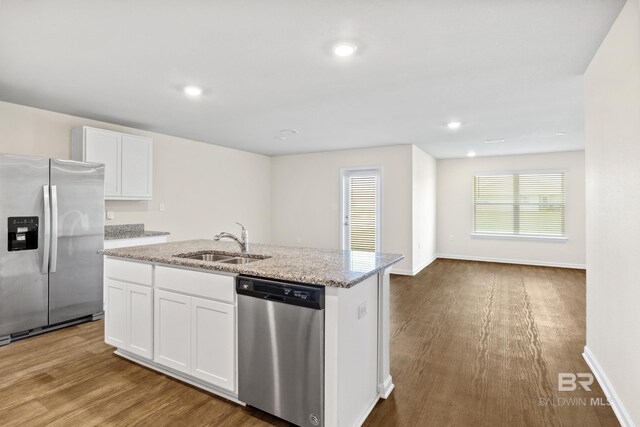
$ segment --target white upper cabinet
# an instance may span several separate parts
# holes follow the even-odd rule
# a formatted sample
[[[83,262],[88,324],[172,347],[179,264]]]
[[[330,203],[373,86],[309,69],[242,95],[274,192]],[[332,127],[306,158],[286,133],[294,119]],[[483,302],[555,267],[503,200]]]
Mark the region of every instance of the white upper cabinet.
[[[130,198],[151,198],[152,190],[152,141],[148,138],[123,134],[121,147],[122,157],[121,167],[122,187],[122,196]]]
[[[72,156],[73,160],[101,163],[105,164],[105,200],[148,200],[152,198],[152,140],[148,138],[83,126],[72,130]]]
[[[87,128],[85,133],[87,141],[92,141],[84,146],[85,151],[84,156],[87,160],[83,159],[74,159],[77,160],[95,162],[105,164],[105,195],[115,195],[120,194],[121,189],[120,176],[120,164],[121,150],[120,136],[118,133],[105,131],[98,129]]]

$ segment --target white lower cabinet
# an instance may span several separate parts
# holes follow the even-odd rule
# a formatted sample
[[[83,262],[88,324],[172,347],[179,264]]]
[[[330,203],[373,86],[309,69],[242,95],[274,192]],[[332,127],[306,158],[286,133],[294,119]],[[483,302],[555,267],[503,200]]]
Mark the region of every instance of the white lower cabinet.
[[[159,370],[170,369],[170,375],[198,384],[222,395],[236,397],[237,342],[235,276],[168,267],[106,257],[105,265],[105,342],[122,350],[121,354],[130,358],[134,356],[152,360],[148,365]]]
[[[155,355],[154,360],[158,363],[181,372],[190,373],[190,296],[160,290],[156,290],[155,297],[155,313],[154,332],[155,344],[154,351]]]
[[[149,359],[153,358],[153,331],[152,327],[153,321],[153,292],[150,287],[128,283],[111,279],[106,279],[105,338],[107,343],[135,354]]]
[[[235,391],[235,309],[234,305],[157,289],[155,296],[155,320],[154,324],[155,354],[154,361],[175,370],[189,374],[208,383],[230,391]]]
[[[153,304],[152,289],[149,287],[131,284],[127,284],[127,321],[128,339],[127,348],[130,352],[149,359],[153,358]]]
[[[229,304],[193,297],[191,301],[191,328],[192,332],[191,353],[191,375],[231,391],[235,390],[235,307]]]
[[[126,288],[127,284],[123,282],[107,279],[105,281],[105,301],[106,305],[105,316],[105,342],[119,348],[126,348],[127,313],[126,302],[126,298],[127,292]]]

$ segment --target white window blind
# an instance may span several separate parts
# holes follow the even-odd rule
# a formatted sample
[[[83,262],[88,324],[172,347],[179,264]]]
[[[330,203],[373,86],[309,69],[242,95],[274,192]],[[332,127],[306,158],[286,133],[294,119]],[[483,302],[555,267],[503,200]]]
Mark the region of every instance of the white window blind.
[[[566,207],[565,178],[565,172],[556,173],[528,173],[508,175],[474,176],[474,233],[479,234],[552,237],[565,237],[565,211]]]
[[[349,246],[351,250],[358,251],[366,251],[375,252],[376,248],[376,228],[377,220],[376,216],[377,176],[348,176],[348,222]]]

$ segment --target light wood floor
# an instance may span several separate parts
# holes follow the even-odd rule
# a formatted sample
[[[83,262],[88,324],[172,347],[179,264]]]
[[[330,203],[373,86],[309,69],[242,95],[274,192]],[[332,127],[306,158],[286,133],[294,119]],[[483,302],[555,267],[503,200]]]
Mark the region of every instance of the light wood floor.
[[[538,426],[554,425],[579,426],[618,425],[611,409],[605,406],[539,406],[540,398],[605,397],[596,383],[591,392],[557,392],[556,378],[559,372],[590,372],[580,355],[584,345],[585,323],[585,275],[582,271],[445,260],[438,260],[415,277],[393,276],[391,289],[392,325],[392,374],[396,388],[388,400],[379,402],[366,422],[367,426]],[[50,425],[73,426],[111,425],[180,425],[253,426],[286,424],[261,412],[241,407],[117,357],[102,340],[102,321],[73,327],[14,343],[0,349],[0,425]]]

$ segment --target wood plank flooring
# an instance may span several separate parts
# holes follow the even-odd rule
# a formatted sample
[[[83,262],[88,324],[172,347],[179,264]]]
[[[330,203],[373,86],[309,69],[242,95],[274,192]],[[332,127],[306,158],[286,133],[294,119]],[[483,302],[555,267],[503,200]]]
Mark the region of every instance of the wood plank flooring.
[[[372,426],[619,426],[610,406],[562,406],[560,398],[605,398],[602,391],[595,383],[591,391],[557,392],[557,377],[560,372],[591,372],[581,356],[585,342],[585,272],[578,270],[447,260],[439,259],[415,277],[393,276],[391,292],[391,371],[396,387],[389,399],[378,403],[365,425]],[[556,405],[540,406],[540,398],[556,399]]]
[[[610,407],[588,405],[566,406],[540,405],[540,398],[605,398],[596,383],[591,391],[557,392],[558,372],[590,372],[581,356],[585,331],[585,275],[582,271],[447,260],[438,260],[415,277],[393,276],[391,288],[392,336],[391,370],[396,388],[388,400],[379,402],[364,425],[371,426],[619,426]],[[14,426],[115,426],[126,425],[181,426],[185,425],[246,426],[288,425],[282,421],[255,410],[242,407],[115,356],[112,348],[103,343],[102,321],[76,326],[0,347],[0,425]]]

